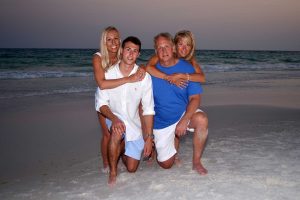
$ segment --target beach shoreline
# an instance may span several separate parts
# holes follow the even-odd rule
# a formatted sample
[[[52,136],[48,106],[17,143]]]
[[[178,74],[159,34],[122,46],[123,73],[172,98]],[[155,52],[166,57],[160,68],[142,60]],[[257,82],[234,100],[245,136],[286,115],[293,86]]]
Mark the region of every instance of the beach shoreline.
[[[6,199],[126,199],[139,198],[142,194],[144,199],[151,199],[155,198],[166,199],[178,197],[185,199],[195,198],[218,199],[297,199],[300,175],[298,167],[300,162],[297,158],[300,152],[299,146],[300,140],[298,135],[300,110],[296,109],[251,105],[226,105],[224,106],[212,106],[204,107],[210,118],[209,137],[202,161],[209,171],[208,176],[200,176],[191,169],[192,139],[190,133],[182,139],[179,154],[183,162],[182,167],[173,167],[169,170],[165,170],[159,167],[157,163],[149,166],[145,162],[141,162],[137,173],[131,174],[121,167],[116,187],[110,190],[107,184],[107,175],[99,172],[102,165],[100,157],[95,155],[99,152],[98,146],[99,142],[94,140],[91,144],[95,149],[85,150],[85,155],[89,152],[94,155],[60,168],[56,172],[46,168],[40,173],[7,181],[0,186],[0,198]]]
[[[130,199],[143,197],[143,199],[167,199],[171,198],[184,199],[196,198],[213,199],[295,199],[299,196],[300,176],[299,166],[300,140],[298,133],[300,129],[300,92],[295,92],[300,85],[299,78],[265,78],[244,80],[247,74],[243,73],[220,73],[207,75],[208,82],[204,87],[204,93],[202,99],[203,110],[209,115],[209,136],[203,157],[203,162],[210,173],[206,176],[200,176],[191,169],[191,158],[192,152],[191,133],[181,140],[180,155],[183,161],[183,167],[173,167],[169,170],[163,170],[155,163],[149,167],[144,161],[140,164],[138,172],[134,174],[130,174],[121,169],[116,188],[112,190],[107,187],[107,175],[100,172],[102,162],[99,155],[101,131],[94,108],[94,92],[87,92],[33,96],[14,98],[0,98],[1,107],[0,120],[1,143],[0,148],[1,161],[0,170],[0,199]],[[221,83],[224,75],[224,79],[240,76],[237,81]],[[213,76],[219,76],[220,83],[210,84],[210,79],[217,79]],[[83,78],[74,78],[74,83],[80,83]],[[256,76],[255,72],[247,76]],[[52,80],[46,80],[51,84]]]

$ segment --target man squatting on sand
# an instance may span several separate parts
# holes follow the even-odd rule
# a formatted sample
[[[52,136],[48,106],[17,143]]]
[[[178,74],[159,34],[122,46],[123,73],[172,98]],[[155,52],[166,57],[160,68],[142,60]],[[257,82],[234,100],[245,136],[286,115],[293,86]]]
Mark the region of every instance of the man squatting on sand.
[[[153,128],[154,105],[152,87],[152,83],[150,75],[146,74],[145,78],[141,81],[132,83],[127,83],[112,89],[100,90],[97,100],[99,101],[99,110],[104,116],[108,118],[107,122],[111,135],[108,148],[110,173],[109,173],[108,184],[112,186],[116,183],[117,171],[117,165],[120,154],[129,172],[136,172],[143,150],[145,157],[149,156],[152,150],[153,134],[152,132]],[[111,68],[105,73],[105,79],[115,79],[129,76],[137,71],[139,67],[135,63],[141,49],[141,43],[139,39],[131,36],[125,39],[122,44],[122,56],[121,61]],[[142,104],[144,124],[146,132],[142,134],[141,124],[139,114],[139,107],[140,103]]]
[[[200,105],[202,89],[200,83],[192,82],[188,82],[186,88],[180,88],[162,79],[152,76],[153,92],[155,105],[154,128],[153,132],[155,137],[154,138],[157,155],[157,159],[160,166],[166,169],[171,168],[174,163],[176,151],[175,144],[175,140],[178,140],[175,134],[180,137],[186,134],[186,130],[194,130],[193,141],[193,169],[202,175],[208,174],[201,162],[201,159],[208,133],[208,120],[206,114],[198,108]],[[166,74],[181,73],[194,73],[195,71],[192,65],[183,59],[179,59],[175,57],[175,47],[172,36],[168,33],[161,33],[154,37],[155,50],[159,60],[156,66],[156,68]]]

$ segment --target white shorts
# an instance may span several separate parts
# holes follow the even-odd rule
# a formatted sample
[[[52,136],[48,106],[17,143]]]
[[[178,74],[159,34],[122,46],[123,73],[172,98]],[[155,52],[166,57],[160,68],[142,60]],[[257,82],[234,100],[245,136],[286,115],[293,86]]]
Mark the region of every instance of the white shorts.
[[[179,121],[179,119],[177,122],[165,128],[161,129],[155,129],[153,130],[155,146],[157,153],[157,159],[159,162],[163,162],[169,159],[174,155],[176,154],[175,143],[175,132],[176,126]],[[187,128],[188,131],[193,132],[194,132],[194,129],[192,128]],[[203,112],[202,110],[198,109],[194,112]]]

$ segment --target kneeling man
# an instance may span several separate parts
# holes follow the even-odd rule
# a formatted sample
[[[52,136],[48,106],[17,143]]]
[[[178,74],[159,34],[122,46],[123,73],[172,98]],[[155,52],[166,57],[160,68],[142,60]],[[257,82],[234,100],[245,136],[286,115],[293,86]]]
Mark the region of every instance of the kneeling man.
[[[150,156],[152,149],[152,145],[153,135],[152,130],[153,126],[154,104],[152,89],[152,83],[150,75],[146,73],[145,77],[142,81],[131,83],[127,83],[116,88],[112,89],[101,90],[99,96],[100,112],[109,119],[111,124],[109,127],[111,134],[108,150],[110,171],[108,180],[108,184],[112,186],[116,183],[117,171],[117,165],[120,155],[124,153],[123,157],[123,161],[129,172],[136,172],[143,150],[145,157]],[[111,68],[105,73],[105,77],[107,80],[121,78],[133,74],[137,71],[138,67],[135,63],[139,55],[141,47],[141,43],[138,38],[131,36],[122,41],[122,57],[120,62]],[[139,107],[140,103],[142,104],[143,118],[145,125],[145,133],[142,133],[140,117],[139,116]]]
[[[181,88],[171,84],[164,80],[152,76],[155,107],[154,127],[155,143],[157,154],[157,159],[160,166],[167,169],[172,166],[176,158],[177,149],[179,144],[179,137],[185,135],[187,130],[194,130],[193,141],[193,169],[197,171],[200,175],[206,175],[207,171],[201,163],[201,159],[208,133],[208,119],[205,113],[199,109],[202,90],[201,84],[194,82],[188,82],[187,87]],[[168,33],[160,33],[154,39],[156,53],[159,59],[159,61],[155,67],[166,74],[181,73],[194,73],[194,69],[192,65],[184,60],[174,57],[175,47],[172,36]]]

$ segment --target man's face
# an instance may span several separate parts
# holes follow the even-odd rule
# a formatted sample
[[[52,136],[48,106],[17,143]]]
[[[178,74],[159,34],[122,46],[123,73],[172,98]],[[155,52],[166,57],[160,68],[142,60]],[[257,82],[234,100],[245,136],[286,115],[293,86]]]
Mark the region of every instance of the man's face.
[[[126,42],[122,51],[122,60],[125,64],[130,65],[135,64],[137,57],[138,59],[139,53],[139,45],[137,45],[131,42]]]
[[[157,55],[160,61],[161,62],[165,62],[169,61],[174,58],[173,51],[174,53],[174,46],[172,42],[167,39],[163,37],[159,37],[156,41],[156,49]]]

